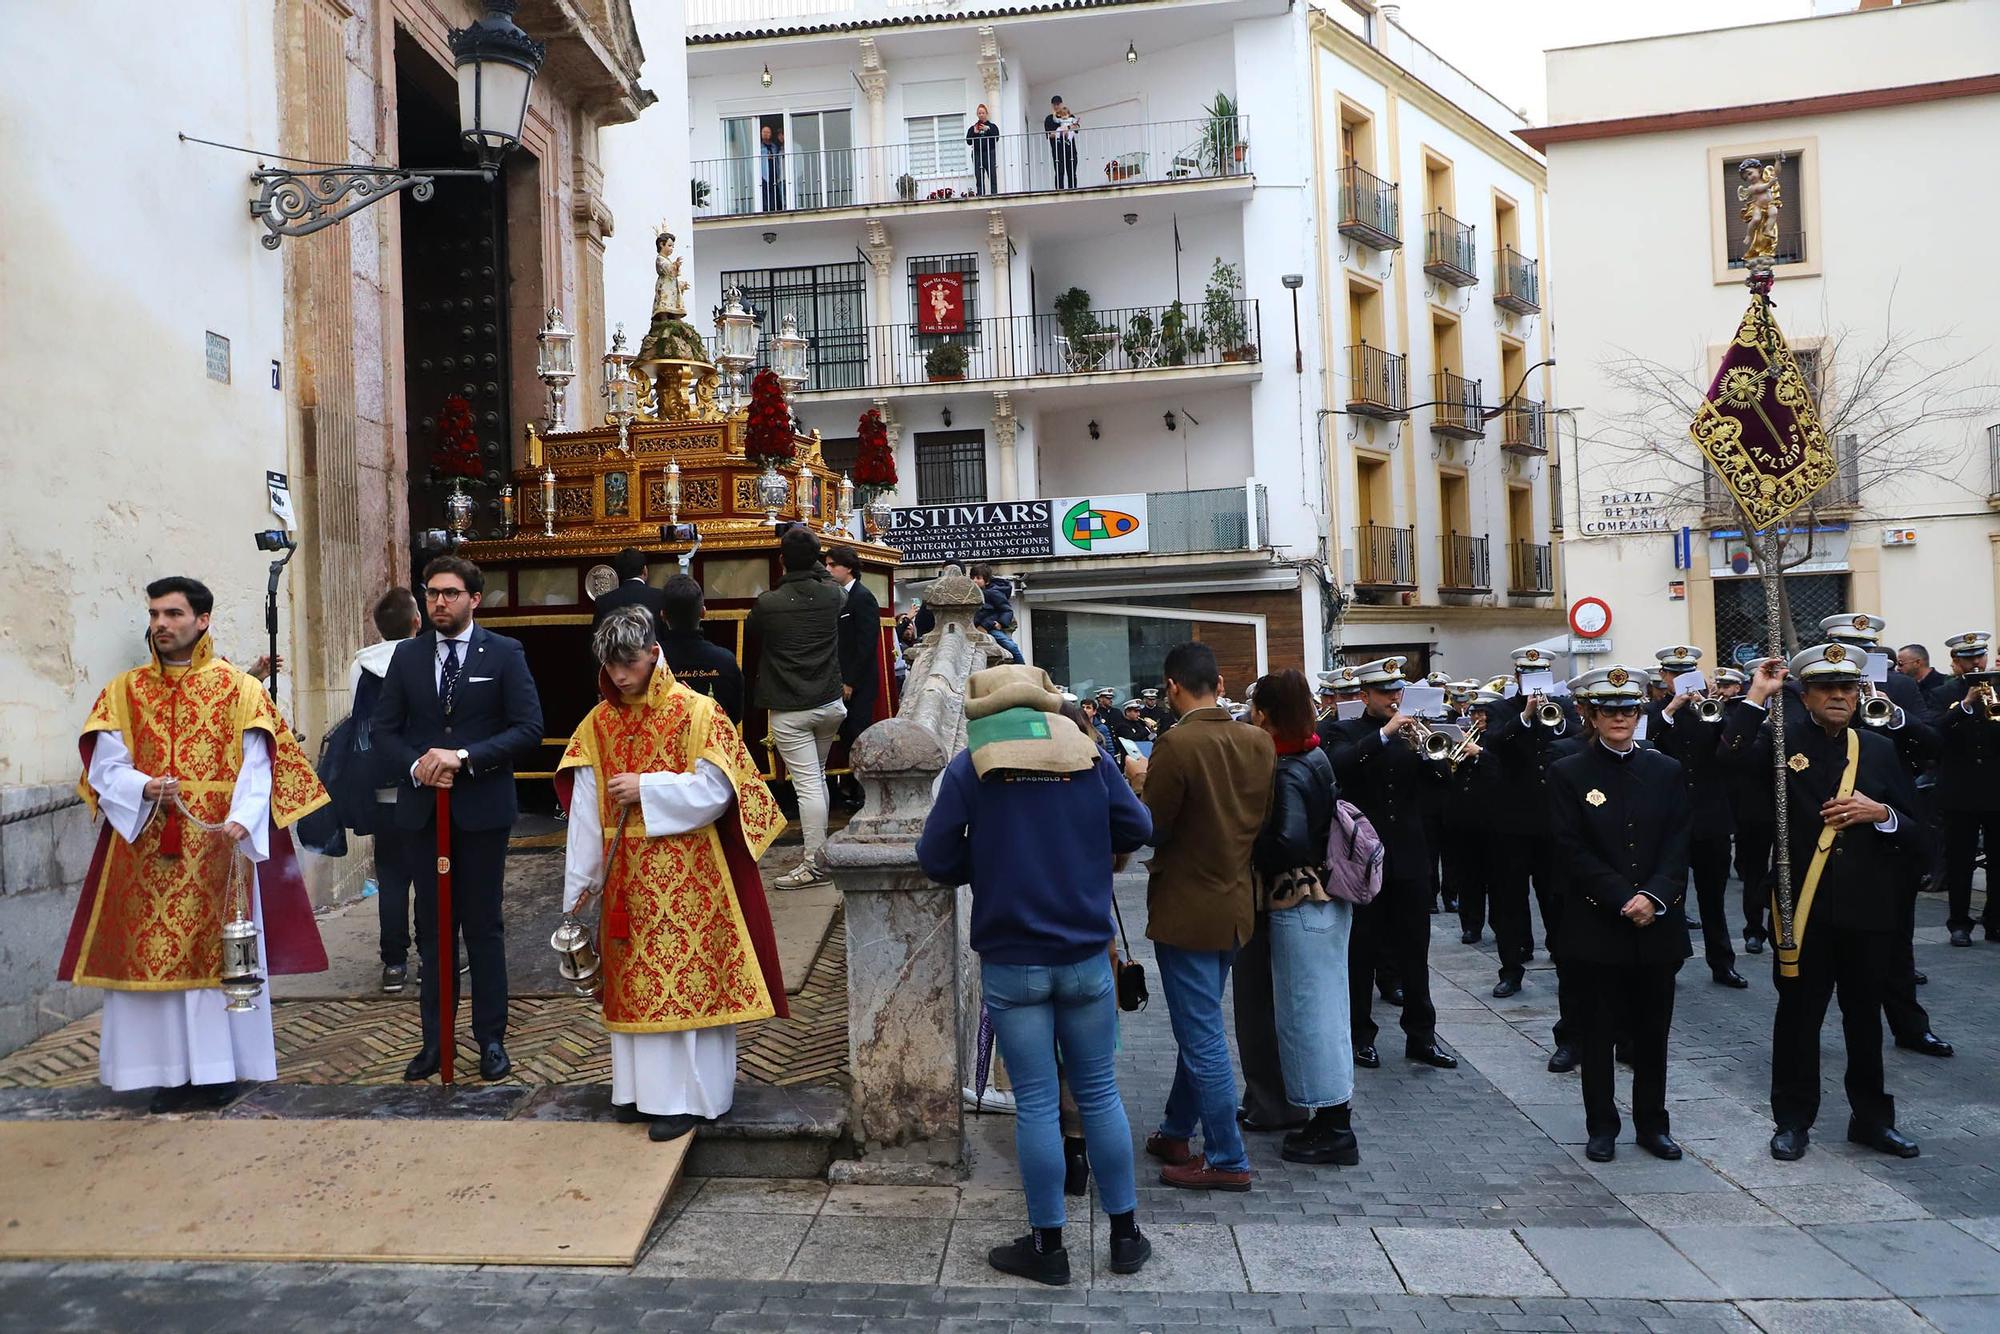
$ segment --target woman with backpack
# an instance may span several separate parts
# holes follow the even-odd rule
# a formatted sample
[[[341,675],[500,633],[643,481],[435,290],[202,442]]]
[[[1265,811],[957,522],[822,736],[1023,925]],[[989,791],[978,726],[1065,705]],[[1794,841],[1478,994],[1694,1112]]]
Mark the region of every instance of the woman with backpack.
[[[1271,734],[1278,756],[1270,813],[1252,851],[1259,935],[1267,941],[1268,973],[1255,979],[1240,960],[1236,976],[1239,1044],[1244,1053],[1246,1085],[1252,1086],[1252,1049],[1275,1051],[1286,1108],[1247,1108],[1246,1122],[1252,1129],[1277,1129],[1280,1125],[1259,1122],[1261,1112],[1287,1115],[1294,1127],[1282,1142],[1281,1157],[1291,1162],[1350,1165],[1359,1163],[1358,1143],[1349,1123],[1354,1080],[1347,969],[1353,904],[1341,895],[1367,892],[1344,874],[1357,865],[1365,878],[1374,849],[1360,848],[1329,875],[1329,836],[1338,825],[1351,845],[1355,831],[1337,810],[1337,788],[1331,763],[1318,744],[1313,694],[1302,672],[1288,670],[1267,675],[1255,683],[1250,721]],[[1245,1037],[1246,1008],[1268,1030]],[[1246,990],[1256,992],[1247,1008]]]

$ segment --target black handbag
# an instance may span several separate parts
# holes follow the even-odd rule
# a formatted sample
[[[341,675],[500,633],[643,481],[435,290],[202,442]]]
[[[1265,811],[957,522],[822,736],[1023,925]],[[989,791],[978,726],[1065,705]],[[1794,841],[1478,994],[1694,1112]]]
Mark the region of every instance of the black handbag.
[[[1113,909],[1122,948],[1115,976],[1115,984],[1118,1007],[1122,1010],[1136,1012],[1146,1008],[1149,998],[1144,965],[1132,960],[1129,943],[1114,894]]]

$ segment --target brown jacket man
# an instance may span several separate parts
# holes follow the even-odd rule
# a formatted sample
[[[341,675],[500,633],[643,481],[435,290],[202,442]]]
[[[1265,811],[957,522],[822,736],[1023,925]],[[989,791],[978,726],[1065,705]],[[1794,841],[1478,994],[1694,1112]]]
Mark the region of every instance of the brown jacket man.
[[[1269,812],[1275,766],[1275,747],[1265,730],[1233,720],[1224,709],[1213,704],[1192,709],[1156,741],[1142,796],[1153,817],[1155,836],[1148,891],[1149,939],[1189,950],[1226,950],[1245,944],[1252,934],[1253,902],[1250,869],[1251,848]]]

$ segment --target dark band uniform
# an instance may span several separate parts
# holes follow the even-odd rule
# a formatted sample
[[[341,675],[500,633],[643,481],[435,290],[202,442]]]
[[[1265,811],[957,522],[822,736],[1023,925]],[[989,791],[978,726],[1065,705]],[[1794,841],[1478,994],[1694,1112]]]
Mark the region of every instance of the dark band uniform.
[[[1426,792],[1451,781],[1444,763],[1426,760],[1411,743],[1405,730],[1385,740],[1381,721],[1365,716],[1346,721],[1330,719],[1321,723],[1317,734],[1334,767],[1341,795],[1365,814],[1382,840],[1385,853],[1383,886],[1377,900],[1356,910],[1350,939],[1349,976],[1353,1042],[1356,1050],[1373,1047],[1379,1029],[1372,1018],[1373,964],[1378,937],[1394,957],[1405,998],[1400,1017],[1408,1054],[1427,1060],[1436,1049],[1436,1017],[1428,981],[1428,952],[1434,856],[1427,834],[1424,813]],[[1358,683],[1379,689],[1402,689],[1403,658],[1386,658],[1357,668]]]
[[[1587,1132],[1594,1139],[1618,1134],[1621,1122],[1614,1100],[1613,1046],[1618,1037],[1629,1041],[1633,1070],[1633,1121],[1641,1140],[1670,1133],[1665,1099],[1667,1050],[1678,970],[1690,952],[1684,913],[1692,819],[1680,763],[1665,754],[1636,744],[1622,755],[1596,740],[1549,767],[1550,820],[1563,870],[1563,902],[1556,948],[1588,1006],[1581,1061]],[[1586,702],[1641,703],[1644,669],[1614,667],[1579,678],[1571,692]],[[1643,928],[1620,914],[1636,893],[1657,904],[1653,921]]]
[[[1694,813],[1690,853],[1690,865],[1704,940],[1704,958],[1715,980],[1734,986],[1747,985],[1735,970],[1735,956],[1726,904],[1734,820],[1725,768],[1717,752],[1723,723],[1702,721],[1694,701],[1688,699],[1669,715],[1664,702],[1650,707],[1647,734],[1665,754],[1681,763],[1687,799]],[[1681,644],[1655,653],[1662,670],[1673,675],[1698,670],[1702,649]]]
[[[1818,812],[1840,789],[1851,735],[1858,740],[1858,770],[1852,790],[1888,807],[1891,816],[1881,827],[1850,826],[1836,830],[1813,899],[1797,934],[1796,976],[1787,976],[1782,956],[1773,963],[1779,1003],[1774,1024],[1771,1099],[1776,1128],[1773,1153],[1796,1158],[1817,1116],[1820,1099],[1820,1033],[1828,1002],[1838,995],[1846,1045],[1845,1087],[1851,1109],[1849,1137],[1872,1144],[1894,1126],[1894,1103],[1883,1087],[1881,1008],[1896,956],[1895,938],[1899,925],[1897,880],[1917,851],[1913,787],[1891,742],[1867,727],[1851,726],[1832,736],[1808,717],[1795,720],[1788,710],[1786,740],[1791,873],[1795,900],[1801,896],[1824,824]],[[1771,777],[1773,737],[1765,710],[1746,700],[1726,718],[1723,747],[1732,764]],[[1866,657],[1838,642],[1807,650],[1791,659],[1791,673],[1803,682],[1861,679]]]
[[[1939,691],[1939,753],[1936,798],[1942,817],[1944,840],[1944,872],[1949,908],[1948,924],[1954,945],[1969,944],[1974,926],[1980,926],[1987,941],[2000,940],[2000,910],[1995,909],[1992,885],[2000,841],[2000,725],[1986,721],[1983,705],[1976,701],[1966,708],[1971,682],[1961,674]],[[1955,671],[1981,663],[1990,649],[1991,634],[1973,631],[1947,640]],[[1971,881],[1982,837],[1987,858],[1989,887],[1983,923],[1973,921],[1970,906]]]

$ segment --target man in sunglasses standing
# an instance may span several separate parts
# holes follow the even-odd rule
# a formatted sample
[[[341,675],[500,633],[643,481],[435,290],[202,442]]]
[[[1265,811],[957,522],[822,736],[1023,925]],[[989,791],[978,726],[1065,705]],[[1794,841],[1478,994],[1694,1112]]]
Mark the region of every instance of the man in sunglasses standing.
[[[474,624],[483,589],[483,573],[471,562],[445,554],[427,564],[420,590],[429,628],[397,646],[384,680],[372,731],[384,783],[398,786],[394,836],[408,840],[422,972],[423,1045],[404,1071],[406,1081],[424,1080],[439,1071],[442,1035],[438,1001],[441,968],[456,970],[457,958],[438,959],[436,826],[437,788],[451,789],[452,917],[470,963],[472,1032],[480,1054],[480,1074],[489,1081],[505,1077],[512,1068],[504,1046],[507,1011],[507,983],[501,903],[508,840],[517,812],[513,767],[541,744],[542,708],[520,644]]]

